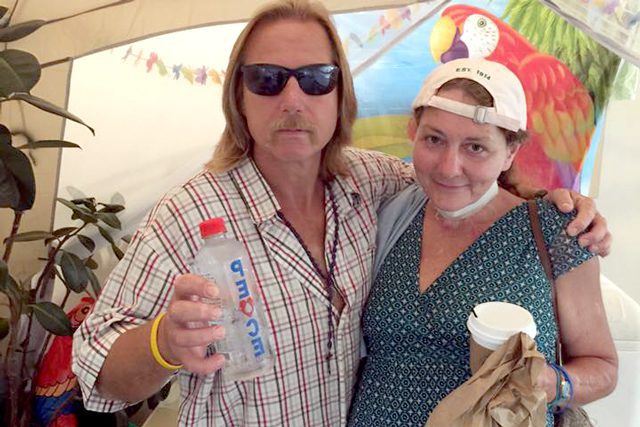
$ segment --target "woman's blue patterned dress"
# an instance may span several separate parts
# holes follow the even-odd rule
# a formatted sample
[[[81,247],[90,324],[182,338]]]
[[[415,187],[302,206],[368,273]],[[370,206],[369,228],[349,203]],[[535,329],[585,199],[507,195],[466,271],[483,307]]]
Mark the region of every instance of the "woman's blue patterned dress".
[[[532,313],[538,328],[536,343],[548,362],[555,361],[555,344],[556,324],[553,313],[550,284],[539,260],[529,220],[527,204],[523,203],[510,211],[496,222],[456,259],[424,293],[420,293],[418,280],[424,207],[417,215],[386,258],[374,282],[363,317],[363,332],[368,354],[351,410],[349,426],[423,426],[436,405],[447,395],[470,377],[467,317],[475,305],[489,301],[505,301],[520,305]],[[538,201],[538,208],[546,245],[549,251],[555,277],[559,277],[590,258],[592,254],[579,246],[576,238],[567,237],[564,230],[573,215],[563,214],[546,201]],[[548,414],[547,426],[552,426],[552,415]]]

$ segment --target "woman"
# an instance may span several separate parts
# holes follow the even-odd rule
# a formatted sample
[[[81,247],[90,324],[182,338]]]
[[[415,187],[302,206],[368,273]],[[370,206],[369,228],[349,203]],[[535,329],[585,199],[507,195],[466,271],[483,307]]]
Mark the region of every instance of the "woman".
[[[368,353],[349,419],[350,426],[423,426],[438,402],[470,377],[467,320],[472,308],[479,303],[497,300],[518,304],[531,312],[538,326],[537,347],[548,363],[536,384],[547,393],[547,401],[561,407],[569,403],[566,389],[556,393],[560,381],[571,380],[574,386],[573,403],[583,404],[607,395],[616,386],[617,358],[606,319],[600,293],[598,260],[563,231],[573,215],[564,214],[545,201],[537,202],[541,224],[552,261],[557,290],[561,338],[567,378],[550,365],[555,359],[555,339],[556,325],[552,305],[552,287],[538,258],[525,201],[496,186],[500,175],[509,168],[526,136],[526,102],[523,89],[516,75],[500,64],[484,60],[462,59],[442,65],[428,77],[413,105],[415,130],[413,158],[419,184],[401,193],[386,207],[381,216],[375,281],[363,316],[363,330]],[[547,426],[553,425],[552,406],[547,414]]]

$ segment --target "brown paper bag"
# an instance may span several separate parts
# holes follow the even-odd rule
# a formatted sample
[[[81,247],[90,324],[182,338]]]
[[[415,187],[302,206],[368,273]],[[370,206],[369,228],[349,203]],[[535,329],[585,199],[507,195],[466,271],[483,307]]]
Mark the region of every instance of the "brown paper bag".
[[[426,423],[426,427],[538,427],[546,425],[546,414],[547,410],[546,395],[543,390],[534,388],[534,382],[545,366],[544,356],[536,350],[535,342],[524,332],[512,337],[488,357],[486,361],[472,377],[452,392],[437,405]]]

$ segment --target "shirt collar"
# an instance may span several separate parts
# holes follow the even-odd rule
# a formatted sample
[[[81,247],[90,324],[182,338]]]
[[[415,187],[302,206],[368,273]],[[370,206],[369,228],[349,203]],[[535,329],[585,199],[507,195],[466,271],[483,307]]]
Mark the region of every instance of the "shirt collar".
[[[260,172],[254,161],[250,158],[246,158],[240,164],[230,171],[230,176],[237,188],[239,193],[248,209],[254,223],[258,225],[276,216],[276,214],[280,209],[280,205],[266,180]]]
[[[246,158],[229,173],[241,196],[255,224],[259,225],[275,217],[280,209],[280,205],[269,185],[259,170],[252,158]],[[360,205],[362,197],[351,176],[338,176],[331,182],[339,215],[343,218]]]

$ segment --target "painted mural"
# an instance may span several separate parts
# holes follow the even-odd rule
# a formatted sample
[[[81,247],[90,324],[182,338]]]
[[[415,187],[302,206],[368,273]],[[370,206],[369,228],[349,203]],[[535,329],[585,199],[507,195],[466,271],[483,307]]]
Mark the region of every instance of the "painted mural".
[[[395,10],[339,15],[335,18],[354,72],[356,90],[359,103],[359,118],[355,130],[355,145],[382,151],[410,159],[411,147],[407,139],[407,126],[411,102],[425,77],[437,64],[464,57],[480,57],[503,63],[522,80],[529,108],[528,125],[531,139],[520,152],[509,175],[510,184],[530,188],[571,188],[584,191],[593,174],[593,161],[589,160],[600,139],[602,113],[619,64],[619,58],[535,0],[481,1],[422,3]]]

